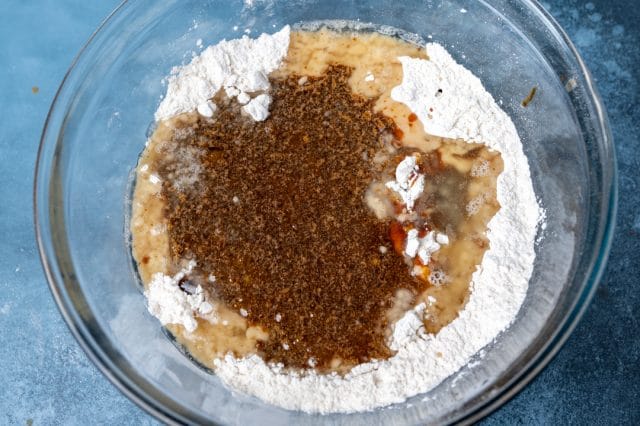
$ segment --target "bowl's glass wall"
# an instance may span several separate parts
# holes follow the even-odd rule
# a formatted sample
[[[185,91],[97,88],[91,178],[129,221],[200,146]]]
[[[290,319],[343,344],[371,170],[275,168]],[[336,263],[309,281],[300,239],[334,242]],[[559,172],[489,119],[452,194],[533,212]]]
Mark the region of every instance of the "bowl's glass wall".
[[[59,302],[72,328],[111,377],[155,413],[176,420],[210,420],[225,423],[314,423],[327,419],[281,410],[247,397],[232,395],[216,378],[193,365],[164,335],[157,321],[146,312],[130,257],[125,230],[132,174],[165,87],[161,82],[173,66],[189,60],[199,38],[205,45],[240,36],[247,27],[253,36],[301,21],[345,19],[396,27],[446,46],[455,58],[481,78],[487,89],[514,120],[530,162],[536,192],[546,212],[547,227],[539,233],[535,269],[525,304],[513,326],[484,351],[483,361],[463,369],[435,389],[389,409],[332,418],[338,423],[361,424],[383,422],[387,424],[449,421],[464,416],[503,393],[538,358],[561,331],[566,319],[580,310],[594,280],[593,264],[602,258],[600,243],[608,218],[613,162],[606,137],[606,123],[589,91],[589,81],[559,35],[536,9],[521,3],[449,1],[440,2],[375,0],[364,2],[324,1],[165,1],[143,0],[122,5],[86,48],[65,83],[53,108],[42,148],[36,196],[42,248],[52,281],[57,282]],[[534,85],[539,89],[534,100],[526,109],[519,104]],[[564,84],[573,77],[577,87],[568,93]]]

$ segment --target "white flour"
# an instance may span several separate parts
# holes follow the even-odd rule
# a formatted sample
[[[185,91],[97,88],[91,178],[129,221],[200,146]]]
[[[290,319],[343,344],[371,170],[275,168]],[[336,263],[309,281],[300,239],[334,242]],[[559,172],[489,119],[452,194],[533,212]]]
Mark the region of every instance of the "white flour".
[[[406,104],[421,120],[427,132],[436,135],[483,143],[501,152],[505,169],[498,179],[497,195],[501,208],[488,225],[490,248],[485,254],[481,265],[473,276],[469,301],[456,319],[434,336],[426,334],[419,318],[422,304],[406,314],[396,325],[391,345],[398,352],[387,360],[359,365],[344,377],[336,375],[300,375],[283,372],[280,366],[269,366],[258,356],[237,359],[230,355],[215,361],[216,374],[230,387],[284,408],[324,413],[361,411],[401,402],[414,395],[426,392],[468,363],[471,357],[488,344],[513,321],[524,299],[533,267],[535,234],[541,213],[534,194],[527,161],[514,125],[474,75],[452,59],[445,49],[436,44],[427,44],[428,60],[402,58],[404,77],[402,84],[392,91],[393,99]]]
[[[209,100],[223,87],[229,97],[237,97],[240,103],[247,104],[242,108],[258,122],[268,118],[269,95],[259,94],[252,100],[250,95],[269,90],[268,74],[279,67],[288,50],[290,35],[290,26],[285,26],[282,30],[272,35],[263,34],[255,40],[245,36],[240,39],[221,42],[207,48],[187,65],[174,68],[168,80],[167,92],[154,115],[157,121],[182,113],[196,110],[204,116],[211,117],[216,112],[215,104]]]
[[[415,202],[424,190],[425,181],[425,177],[418,172],[417,159],[412,155],[404,158],[398,165],[395,172],[396,180],[387,182],[386,186],[394,191],[398,194],[405,205],[408,211],[412,211]]]
[[[407,239],[405,247],[405,254],[411,258],[415,258],[417,254],[423,265],[427,265],[430,261],[431,255],[440,249],[441,245],[448,244],[449,240],[446,235],[437,233],[434,231],[430,231],[423,237],[419,237],[419,231],[416,229],[410,229],[407,233]]]
[[[159,273],[154,274],[148,288],[144,293],[147,299],[148,307],[149,312],[158,318],[163,325],[170,324],[180,324],[189,332],[193,332],[197,327],[197,322],[194,317],[194,312],[203,315],[210,314],[213,310],[213,306],[205,300],[203,289],[199,285],[191,290],[193,294],[189,294],[181,289],[179,284],[182,279],[189,274],[196,264],[192,260],[187,267],[172,277]]]

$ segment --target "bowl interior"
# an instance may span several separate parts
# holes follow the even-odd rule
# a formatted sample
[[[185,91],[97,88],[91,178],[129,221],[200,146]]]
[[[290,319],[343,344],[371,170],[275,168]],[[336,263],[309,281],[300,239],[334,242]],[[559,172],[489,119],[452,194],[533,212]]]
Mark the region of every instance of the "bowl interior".
[[[164,334],[158,322],[147,313],[129,251],[125,221],[135,165],[153,121],[153,115],[165,88],[162,81],[174,65],[188,62],[199,38],[206,45],[241,36],[246,28],[253,37],[297,22],[341,19],[394,27],[444,45],[456,60],[475,73],[515,123],[530,164],[536,194],[546,212],[546,226],[538,235],[535,266],[527,298],[514,324],[483,351],[483,356],[427,393],[391,407],[369,413],[329,416],[339,424],[446,422],[470,416],[502,396],[558,346],[589,297],[607,252],[606,232],[612,224],[614,164],[604,116],[578,59],[546,16],[534,4],[501,1],[473,2],[374,1],[354,2],[312,0],[278,1],[163,1],[143,0],[123,4],[88,44],[68,76],[53,107],[43,139],[36,187],[37,216],[41,249],[51,284],[64,315],[81,343],[106,374],[131,397],[165,420],[231,423],[317,423],[328,418],[281,410],[227,390],[215,376],[208,374],[185,357]],[[525,109],[520,104],[534,85],[538,88],[534,101]]]

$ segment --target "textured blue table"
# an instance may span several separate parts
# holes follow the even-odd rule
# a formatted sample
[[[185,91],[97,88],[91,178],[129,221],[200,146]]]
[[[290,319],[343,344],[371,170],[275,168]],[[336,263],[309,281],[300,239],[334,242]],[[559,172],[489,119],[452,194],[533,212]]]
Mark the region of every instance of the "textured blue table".
[[[37,256],[32,223],[32,175],[41,128],[56,89],[73,57],[99,23],[118,4],[117,0],[88,1],[75,0],[1,0],[0,8],[0,201],[0,318],[0,424],[152,424],[157,423],[119,393],[87,359],[66,328],[51,297]],[[640,63],[640,11],[633,1],[629,4],[624,0],[563,1],[555,0],[544,3],[573,39],[595,77],[609,113],[616,143],[620,172],[620,207],[616,234],[608,267],[594,301],[574,333],[558,356],[529,386],[505,406],[485,420],[484,424],[640,424],[640,416],[640,244],[640,103],[638,82]]]

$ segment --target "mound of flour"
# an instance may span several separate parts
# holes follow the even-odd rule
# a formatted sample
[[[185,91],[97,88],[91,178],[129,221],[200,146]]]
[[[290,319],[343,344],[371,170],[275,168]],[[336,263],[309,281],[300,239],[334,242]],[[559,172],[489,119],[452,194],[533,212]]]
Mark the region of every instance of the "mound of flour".
[[[267,365],[258,355],[237,359],[230,355],[215,361],[215,373],[230,387],[284,408],[320,413],[361,411],[401,402],[414,395],[426,392],[467,364],[472,356],[488,344],[513,321],[525,297],[534,262],[534,242],[541,211],[535,197],[527,161],[514,125],[505,112],[501,110],[477,77],[453,60],[442,46],[429,43],[426,47],[429,60],[400,57],[404,74],[402,84],[392,90],[392,98],[407,105],[420,118],[427,133],[485,144],[501,153],[505,169],[498,179],[497,195],[501,208],[488,225],[489,250],[485,253],[482,264],[473,275],[469,301],[456,319],[434,336],[426,333],[419,317],[421,305],[409,312],[396,324],[391,346],[399,351],[389,359],[359,365],[345,376],[287,373],[279,365]]]
[[[196,110],[204,116],[212,116],[217,108],[210,100],[223,87],[228,97],[235,97],[243,106],[244,111],[257,121],[262,121],[268,117],[270,98],[267,94],[258,94],[252,98],[249,94],[268,90],[270,86],[267,75],[279,67],[288,50],[290,37],[290,27],[286,26],[274,35],[263,34],[255,40],[245,36],[240,39],[225,41],[208,47],[188,64],[180,67],[174,67],[168,79],[167,92],[154,115],[157,121],[182,113]]]

